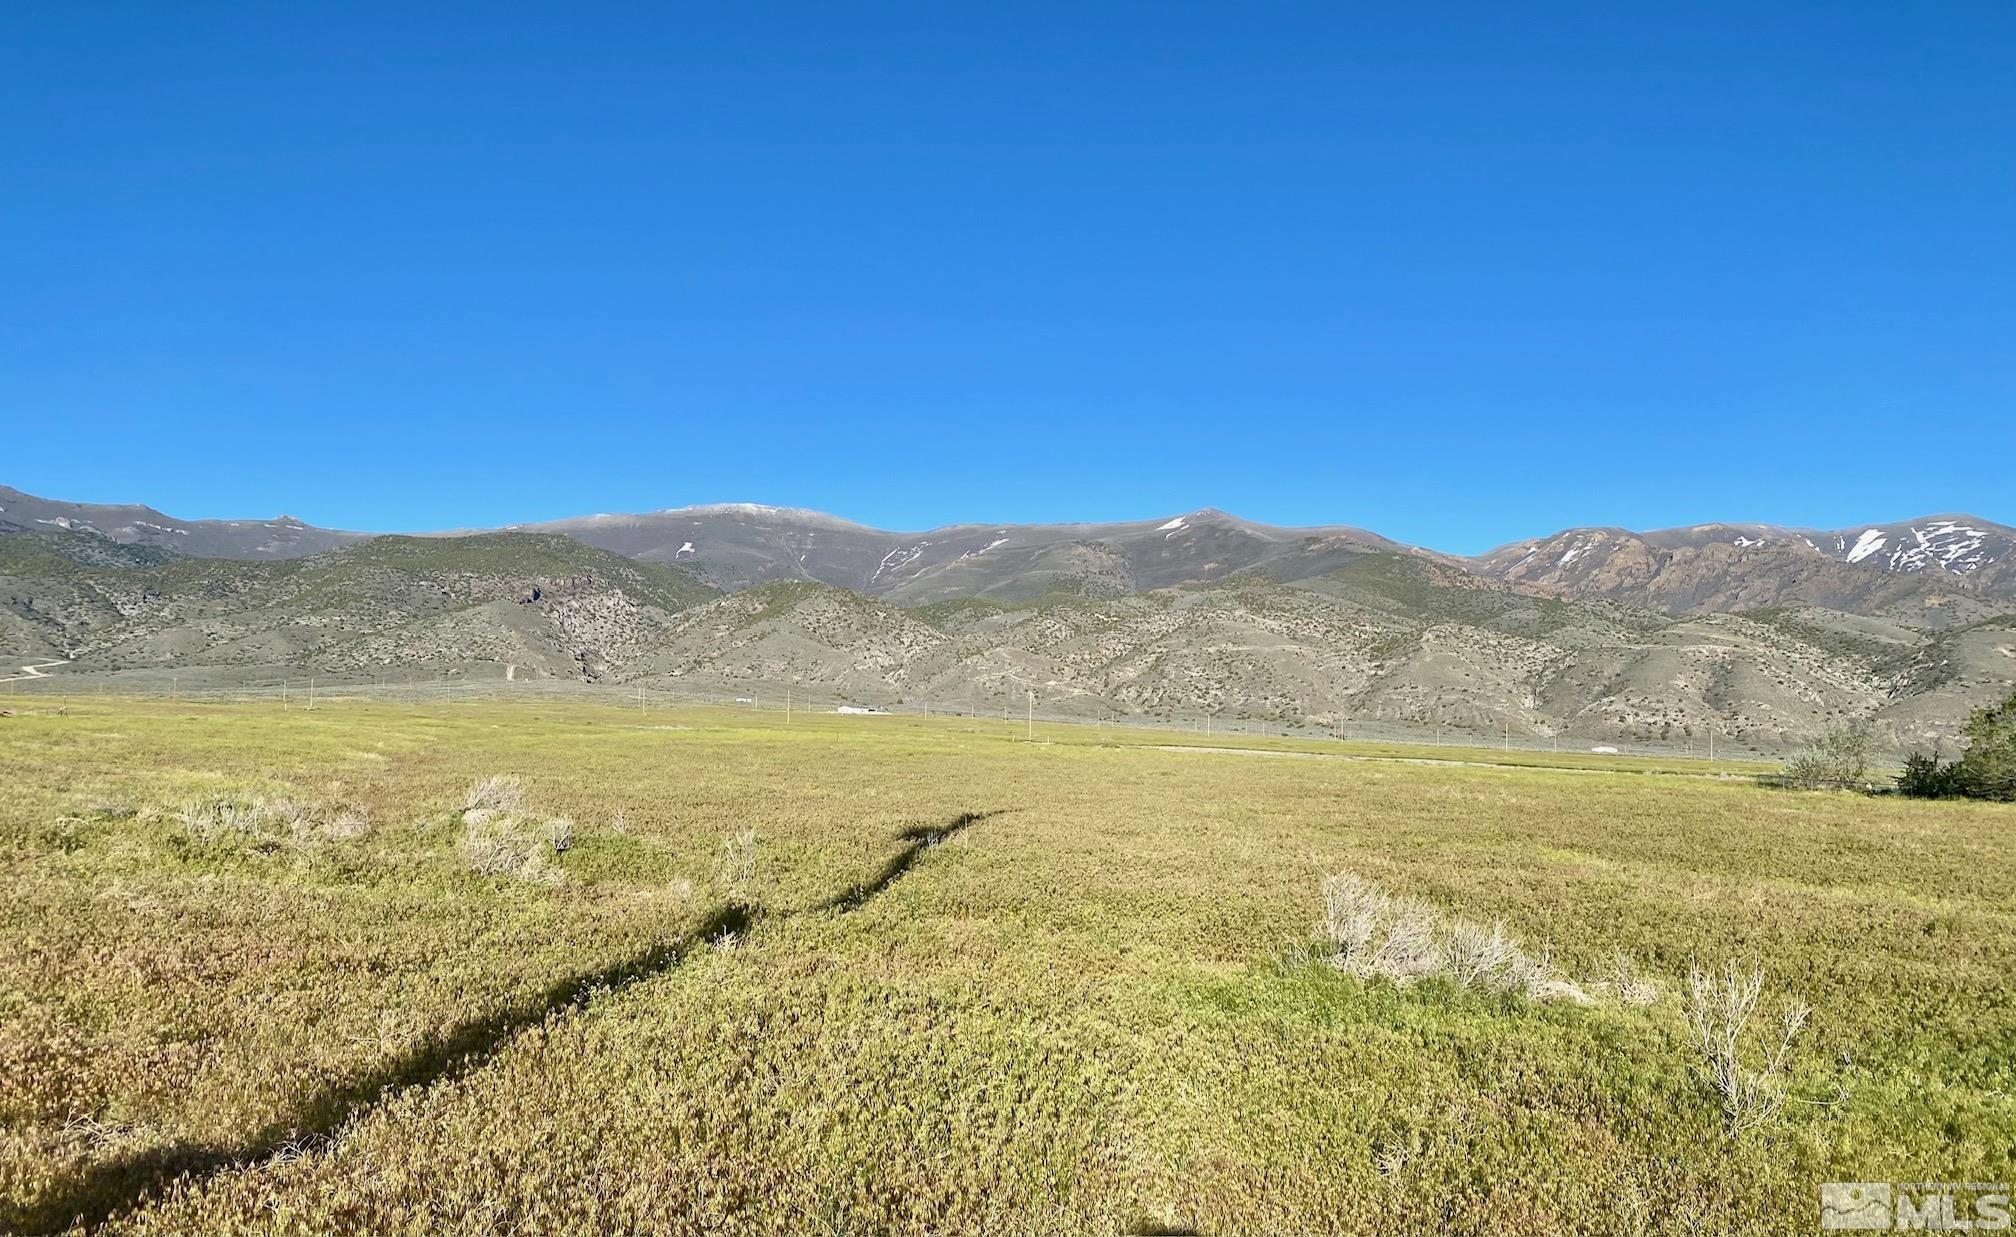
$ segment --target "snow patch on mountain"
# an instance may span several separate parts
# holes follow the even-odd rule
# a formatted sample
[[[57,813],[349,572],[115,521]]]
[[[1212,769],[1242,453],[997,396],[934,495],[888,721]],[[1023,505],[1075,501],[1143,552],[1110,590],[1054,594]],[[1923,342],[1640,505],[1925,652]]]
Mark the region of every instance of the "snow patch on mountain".
[[[1982,530],[1951,520],[1938,520],[1921,527],[1914,525],[1909,529],[1911,540],[1907,543],[1900,543],[1888,560],[1888,569],[1901,572],[1916,572],[1932,567],[1955,574],[1969,574],[1995,560],[1983,550],[1988,535]]]
[[[884,555],[870,580],[871,584],[880,579],[884,573],[898,571],[918,559],[930,542],[927,540],[919,542],[915,547],[898,547]]]
[[[992,550],[1008,542],[1010,538],[1002,535],[979,549],[967,551],[959,556],[960,561],[972,558]]]
[[[1869,529],[1861,534],[1854,547],[1847,552],[1846,561],[1852,563],[1859,562],[1881,550],[1888,540],[1879,529]]]

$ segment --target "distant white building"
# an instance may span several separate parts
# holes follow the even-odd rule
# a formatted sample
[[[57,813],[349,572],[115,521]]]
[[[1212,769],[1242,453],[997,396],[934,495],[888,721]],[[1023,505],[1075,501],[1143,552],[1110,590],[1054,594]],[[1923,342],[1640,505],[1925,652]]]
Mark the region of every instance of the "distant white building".
[[[835,709],[835,714],[866,715],[886,715],[886,710],[865,707],[842,705]]]

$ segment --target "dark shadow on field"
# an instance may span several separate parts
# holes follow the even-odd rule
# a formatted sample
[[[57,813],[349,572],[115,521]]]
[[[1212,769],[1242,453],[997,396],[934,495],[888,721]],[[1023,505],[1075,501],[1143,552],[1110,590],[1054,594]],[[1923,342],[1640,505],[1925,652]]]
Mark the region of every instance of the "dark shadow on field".
[[[195,1183],[231,1170],[255,1165],[282,1152],[315,1145],[395,1091],[457,1080],[497,1057],[519,1033],[556,1015],[583,1008],[597,997],[674,970],[694,949],[753,928],[765,917],[759,907],[731,903],[685,935],[598,969],[568,978],[485,1017],[460,1024],[446,1036],[328,1088],[287,1121],[277,1122],[234,1144],[180,1144],[106,1161],[56,1188],[31,1206],[0,1199],[0,1233],[29,1237],[95,1228],[116,1213],[136,1208],[178,1181]],[[917,826],[898,835],[905,845],[874,880],[858,884],[815,909],[848,912],[865,904],[912,868],[926,851],[974,824],[1012,809],[964,814],[941,826]]]
[[[687,935],[599,969],[570,977],[485,1017],[460,1024],[446,1036],[335,1085],[318,1095],[290,1121],[272,1124],[237,1145],[182,1144],[106,1162],[57,1189],[34,1205],[0,1204],[0,1232],[29,1235],[65,1232],[74,1226],[95,1227],[115,1213],[136,1206],[180,1178],[195,1181],[259,1162],[289,1148],[314,1144],[394,1091],[457,1079],[490,1061],[522,1031],[554,1015],[580,1008],[601,993],[615,991],[676,968],[691,950],[729,934],[742,934],[761,917],[758,908],[730,904]]]
[[[898,838],[907,845],[890,859],[874,879],[859,883],[821,905],[816,909],[846,914],[859,908],[888,888],[910,870],[926,852],[976,823],[1017,809],[998,809],[993,811],[963,814],[941,826],[917,826],[899,833]]]

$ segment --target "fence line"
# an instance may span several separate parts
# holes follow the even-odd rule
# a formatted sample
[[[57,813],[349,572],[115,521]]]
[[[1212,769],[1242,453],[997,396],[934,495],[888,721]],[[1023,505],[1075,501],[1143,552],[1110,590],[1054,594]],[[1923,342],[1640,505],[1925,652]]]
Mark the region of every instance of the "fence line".
[[[247,668],[236,681],[218,682],[214,674],[186,684],[179,675],[152,671],[46,675],[0,683],[0,695],[89,697],[98,696],[197,701],[272,701],[281,708],[302,709],[337,700],[381,700],[445,706],[514,700],[587,698],[604,705],[650,711],[705,705],[737,707],[782,714],[787,710],[830,714],[843,707],[868,708],[895,715],[991,720],[1000,723],[1107,727],[1199,736],[1304,738],[1387,744],[1573,753],[1608,748],[1625,755],[1709,758],[1708,737],[1615,739],[1531,733],[1501,721],[1489,728],[1365,718],[1289,721],[1189,711],[1146,713],[1099,707],[1087,711],[1045,708],[1039,698],[1032,715],[1025,693],[986,695],[978,683],[969,701],[891,702],[771,680],[656,680],[611,684],[510,675],[502,665],[483,677],[455,673],[330,676],[291,672],[291,668]],[[1713,759],[1766,759],[1784,752],[1717,734]]]

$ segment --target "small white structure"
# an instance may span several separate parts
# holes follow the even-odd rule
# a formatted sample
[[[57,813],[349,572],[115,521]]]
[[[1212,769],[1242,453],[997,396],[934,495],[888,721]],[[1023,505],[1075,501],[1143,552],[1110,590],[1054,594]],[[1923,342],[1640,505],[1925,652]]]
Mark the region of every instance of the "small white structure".
[[[834,710],[836,714],[859,715],[886,715],[887,711],[880,709],[846,705],[841,705]]]
[[[1595,746],[1590,749],[1591,753],[1602,754],[1619,754],[1619,749],[1613,746]]]

